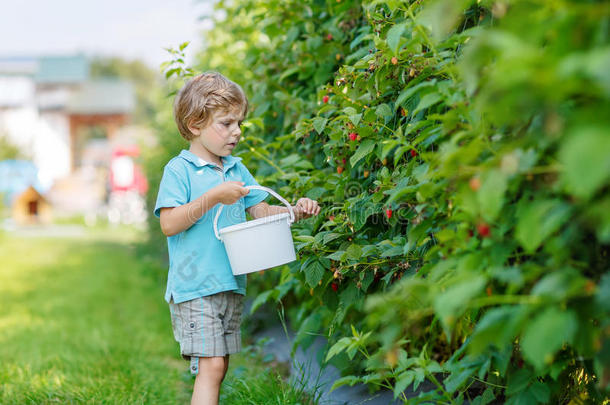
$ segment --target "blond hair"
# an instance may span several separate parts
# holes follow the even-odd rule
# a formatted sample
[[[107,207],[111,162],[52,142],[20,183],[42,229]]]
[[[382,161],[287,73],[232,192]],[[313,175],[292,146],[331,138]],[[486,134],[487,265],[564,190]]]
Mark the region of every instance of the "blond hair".
[[[174,102],[174,117],[180,133],[187,141],[191,141],[195,136],[189,129],[189,125],[203,128],[208,125],[214,113],[218,111],[227,112],[235,111],[244,118],[248,110],[248,101],[246,95],[241,87],[218,72],[210,71],[191,78],[182,88],[177,95]]]

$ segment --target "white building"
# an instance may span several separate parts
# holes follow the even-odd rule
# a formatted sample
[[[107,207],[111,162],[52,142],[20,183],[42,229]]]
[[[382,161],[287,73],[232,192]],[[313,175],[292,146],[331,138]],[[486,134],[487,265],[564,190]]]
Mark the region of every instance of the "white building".
[[[67,176],[80,166],[80,159],[87,140],[86,132],[95,127],[104,132],[107,139],[112,138],[120,127],[127,123],[134,106],[134,94],[132,86],[126,82],[118,80],[90,80],[89,63],[83,55],[62,57],[0,58],[0,136],[6,136],[10,142],[18,146],[24,153],[30,157],[39,170],[40,181],[44,189],[48,189],[57,180]]]

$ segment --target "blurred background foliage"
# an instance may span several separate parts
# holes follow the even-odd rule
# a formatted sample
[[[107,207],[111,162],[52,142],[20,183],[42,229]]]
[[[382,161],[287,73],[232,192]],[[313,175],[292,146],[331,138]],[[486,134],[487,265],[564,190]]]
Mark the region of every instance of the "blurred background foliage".
[[[163,84],[158,73],[147,66],[144,62],[137,60],[127,60],[116,57],[110,57],[93,59],[90,66],[92,79],[114,79],[118,78],[125,79],[133,84],[136,100],[135,108],[133,114],[133,122],[136,124],[144,124],[148,125],[153,120],[157,110],[155,100],[159,95],[159,87]]]
[[[217,2],[214,28],[204,34],[206,47],[191,70],[183,64],[183,45],[171,51],[172,60],[165,65],[170,95],[194,72],[217,70],[243,86],[252,106],[236,153],[262,185],[269,186],[294,203],[300,195],[318,199],[323,209],[319,216],[293,226],[300,261],[249,278],[249,294],[255,298],[253,310],[281,302],[297,334],[295,345],[309,346],[318,333],[330,339],[326,359],[339,367],[345,376],[334,385],[362,383],[389,388],[406,401],[405,388],[421,389],[412,403],[462,403],[465,399],[474,404],[602,403],[610,388],[610,281],[608,253],[610,238],[610,6],[607,1],[463,0],[376,1],[314,0],[295,1],[246,0]],[[180,137],[173,122],[170,97],[159,97],[154,123],[160,144],[148,153],[149,207],[153,207],[164,163],[189,145]],[[162,258],[167,248],[156,218],[150,218],[148,250]]]

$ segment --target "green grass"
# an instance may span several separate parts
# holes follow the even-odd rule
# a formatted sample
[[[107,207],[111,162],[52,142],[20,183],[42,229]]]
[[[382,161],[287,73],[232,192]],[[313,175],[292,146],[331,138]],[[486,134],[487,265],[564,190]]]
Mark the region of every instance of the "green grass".
[[[161,272],[157,265],[138,260],[132,243],[139,234],[133,230],[97,227],[82,238],[17,238],[8,234],[0,234],[0,362],[0,404],[103,403],[108,404],[189,404],[193,381],[172,334],[168,307],[163,299],[164,287],[152,275]],[[223,404],[313,404],[301,390],[287,385],[277,371],[277,365],[261,361],[260,353],[254,346],[245,347],[243,353],[231,356],[231,365],[221,393]]]
[[[305,387],[305,381],[295,381],[292,386],[286,383],[285,378],[288,374],[290,365],[276,362],[270,355],[264,356],[261,349],[268,339],[264,338],[251,345],[247,345],[236,359],[237,361],[231,365],[232,369],[223,383],[220,400],[220,404],[243,405],[284,405],[288,404],[295,405],[315,405],[319,403],[319,392],[309,392]]]

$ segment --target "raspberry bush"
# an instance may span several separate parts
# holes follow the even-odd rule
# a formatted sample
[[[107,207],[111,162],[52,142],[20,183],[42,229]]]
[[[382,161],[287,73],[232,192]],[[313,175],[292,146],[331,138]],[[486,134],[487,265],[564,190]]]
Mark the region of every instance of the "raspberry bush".
[[[295,343],[307,347],[316,333],[326,335],[330,343],[325,359],[339,366],[345,375],[335,385],[362,382],[391,389],[406,401],[405,388],[421,389],[409,403],[492,403],[533,404],[577,401],[602,402],[610,387],[610,283],[608,251],[610,240],[610,49],[610,9],[604,1],[399,1],[298,1],[245,0],[233,3],[219,1],[215,27],[209,33],[197,69],[216,69],[244,85],[253,106],[238,153],[262,183],[293,199],[305,195],[318,200],[324,209],[319,217],[293,226],[300,261],[280,269],[249,278],[249,289],[259,291],[254,307],[280,301],[299,332]],[[177,149],[175,144],[165,143],[157,163]],[[167,76],[190,72],[172,67]],[[167,130],[160,134],[162,140],[176,135]]]

